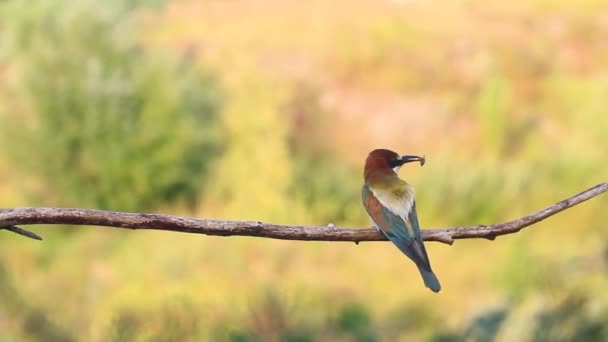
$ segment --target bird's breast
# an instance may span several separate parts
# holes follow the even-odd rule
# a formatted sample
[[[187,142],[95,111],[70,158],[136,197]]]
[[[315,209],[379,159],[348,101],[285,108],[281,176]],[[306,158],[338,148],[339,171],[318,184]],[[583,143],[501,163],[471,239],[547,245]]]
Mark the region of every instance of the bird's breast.
[[[407,220],[410,210],[412,209],[415,197],[415,192],[412,186],[404,182],[401,186],[390,189],[385,189],[377,190],[371,187],[370,189],[373,194],[378,200],[382,206],[386,208],[395,214],[401,217],[405,220]]]

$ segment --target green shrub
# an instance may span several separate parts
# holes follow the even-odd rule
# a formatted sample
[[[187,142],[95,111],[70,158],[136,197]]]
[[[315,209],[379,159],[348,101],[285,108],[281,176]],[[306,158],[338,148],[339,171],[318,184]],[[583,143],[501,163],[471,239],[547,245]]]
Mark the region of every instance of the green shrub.
[[[91,1],[58,1],[40,2],[14,1],[3,5],[2,52],[11,74],[2,85],[3,105],[0,109],[0,131],[3,147],[17,171],[25,174],[37,185],[31,189],[38,200],[54,205],[87,206],[125,210],[140,210],[175,201],[192,204],[199,192],[207,169],[218,147],[219,139],[217,115],[220,93],[212,77],[201,70],[189,59],[163,55],[137,43],[129,2],[98,5]]]

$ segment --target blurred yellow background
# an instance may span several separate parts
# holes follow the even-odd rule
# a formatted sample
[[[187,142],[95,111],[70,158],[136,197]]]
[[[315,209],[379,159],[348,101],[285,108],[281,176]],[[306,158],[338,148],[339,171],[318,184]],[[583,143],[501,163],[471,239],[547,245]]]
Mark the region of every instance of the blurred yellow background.
[[[250,1],[56,0],[41,2],[9,0],[0,3],[0,207],[33,206],[68,206],[284,223],[367,227],[371,225],[360,203],[363,161],[370,149],[385,147],[407,154],[426,154],[426,166],[402,168],[400,175],[416,187],[419,216],[424,228],[500,222],[522,216],[608,179],[608,6],[603,0],[510,2],[505,0],[483,1]],[[30,226],[46,239],[40,243],[0,230],[0,341],[140,340],[281,341],[505,341],[608,340],[608,197],[601,196],[523,231],[493,240],[458,240],[452,247],[430,242],[426,247],[444,290],[437,296],[424,288],[414,265],[389,243],[298,242],[81,227]]]

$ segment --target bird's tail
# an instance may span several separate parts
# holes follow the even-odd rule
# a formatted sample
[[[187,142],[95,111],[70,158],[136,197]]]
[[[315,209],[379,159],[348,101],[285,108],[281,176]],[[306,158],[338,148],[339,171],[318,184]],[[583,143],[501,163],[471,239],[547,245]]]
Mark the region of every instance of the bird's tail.
[[[419,268],[420,273],[424,281],[426,287],[437,293],[441,290],[441,286],[438,279],[435,274],[431,271],[427,271],[422,269],[423,268]]]

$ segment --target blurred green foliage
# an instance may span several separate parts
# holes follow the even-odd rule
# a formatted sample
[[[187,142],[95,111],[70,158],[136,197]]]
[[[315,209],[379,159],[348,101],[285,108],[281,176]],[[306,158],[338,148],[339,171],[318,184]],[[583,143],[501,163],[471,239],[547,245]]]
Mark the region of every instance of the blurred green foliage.
[[[582,293],[573,292],[567,297],[548,305],[526,317],[524,325],[527,331],[519,336],[527,336],[526,340],[537,342],[554,341],[605,341],[608,337],[608,330],[605,323],[605,312],[599,312],[591,313],[594,301],[585,297]],[[429,339],[434,342],[463,341],[482,341],[511,340],[509,329],[514,329],[512,319],[517,320],[517,306],[503,307],[482,312],[475,316],[467,326],[461,331],[444,331],[436,334]]]
[[[488,77],[482,85],[478,95],[476,107],[478,115],[478,120],[480,124],[480,131],[489,148],[498,156],[503,156],[504,146],[502,146],[506,141],[509,130],[508,121],[509,90],[508,85],[505,79],[497,75]]]
[[[287,139],[290,154],[294,161],[293,181],[288,193],[303,204],[309,214],[322,222],[342,222],[352,220],[358,205],[353,209],[352,202],[353,195],[359,195],[352,185],[358,183],[361,176],[356,169],[340,163],[338,158],[333,154],[326,142],[326,136],[332,134],[327,121],[332,114],[327,112],[320,103],[320,89],[312,84],[300,82],[293,87],[292,93],[283,107],[284,112],[288,116],[290,124]]]
[[[216,155],[221,137],[217,116],[221,97],[217,84],[209,74],[201,70],[192,59],[169,55],[145,48],[137,40],[135,25],[129,16],[127,3],[114,2],[100,7],[95,1],[55,1],[32,3],[25,1],[12,1],[3,5],[3,55],[11,64],[11,78],[4,82],[0,127],[3,144],[12,146],[7,151],[16,170],[31,175],[37,187],[32,190],[42,203],[133,211],[153,208],[169,202],[182,202],[191,206],[200,194],[206,171]]]
[[[37,307],[35,303],[27,298],[23,298],[19,293],[18,288],[12,281],[2,260],[0,260],[0,303],[2,303],[2,316],[0,316],[0,320],[4,319],[4,315],[20,322],[21,326],[19,330],[23,332],[25,336],[34,341],[44,341],[61,342],[74,340],[71,335],[49,319],[50,312],[45,312],[42,308]],[[0,338],[12,340],[17,339],[17,335],[13,336],[0,334]]]
[[[0,206],[49,204],[132,210],[165,208],[198,216],[306,224],[370,225],[360,205],[361,165],[367,151],[380,146],[426,154],[429,162],[424,168],[405,168],[400,174],[416,186],[418,208],[423,227],[499,222],[515,218],[603,180],[608,172],[608,83],[604,40],[608,29],[598,10],[606,5],[601,1],[512,4],[506,1],[468,3],[337,1],[318,6],[293,2],[220,2],[121,0],[106,2],[56,0],[33,3],[13,0],[1,2],[0,45]],[[428,244],[433,265],[445,288],[437,297],[421,287],[416,269],[386,244],[295,243],[271,240],[202,238],[155,232],[130,233],[87,229],[72,240],[46,229],[44,246],[0,233],[0,340],[23,340],[398,341],[489,341],[606,340],[608,261],[606,196],[600,197],[516,235],[501,237],[496,241],[460,241],[450,248]]]
[[[137,339],[141,339],[149,341],[177,341],[192,340],[202,335],[202,329],[199,328],[200,324],[200,317],[197,316],[196,309],[192,307],[185,301],[174,301],[160,307],[144,310],[137,311],[129,308],[122,310],[116,314],[111,327],[104,339],[112,341],[131,341]]]
[[[608,328],[606,325],[606,316],[608,312],[604,312],[588,313],[592,308],[594,300],[587,298],[584,294],[572,293],[561,301],[548,307],[543,309],[536,315],[535,320],[536,325],[533,331],[532,340],[540,342],[557,341],[602,341],[608,339]]]

